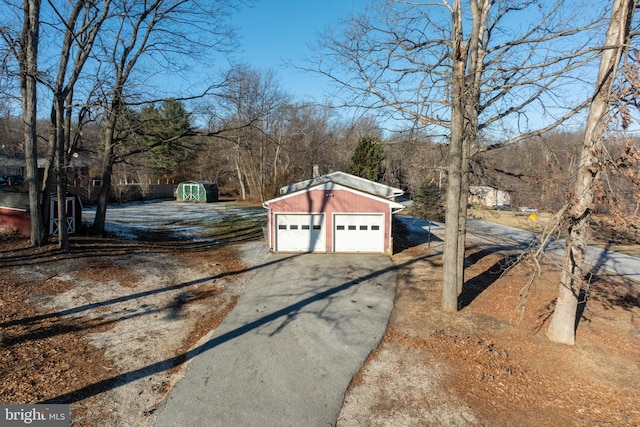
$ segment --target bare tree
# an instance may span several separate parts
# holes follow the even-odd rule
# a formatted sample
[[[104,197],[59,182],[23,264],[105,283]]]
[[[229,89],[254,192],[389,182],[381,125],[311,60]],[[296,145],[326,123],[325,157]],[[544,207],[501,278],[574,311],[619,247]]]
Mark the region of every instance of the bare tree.
[[[283,153],[282,146],[284,142],[284,124],[287,119],[289,100],[287,95],[281,88],[274,71],[260,71],[245,65],[237,65],[230,69],[226,77],[227,85],[218,97],[222,108],[226,111],[226,127],[236,130],[221,133],[220,136],[235,143],[234,165],[242,199],[248,198],[263,201],[272,196],[281,173],[279,166]]]
[[[72,2],[68,5],[51,2],[47,2],[46,15],[52,19],[46,23],[46,28],[61,33],[60,56],[55,59],[57,70],[56,77],[50,80],[39,56],[38,46],[41,30],[44,24],[40,16],[43,14],[40,2],[30,1],[23,1],[22,6],[23,13],[21,34],[15,41],[11,34],[12,28],[2,28],[2,37],[11,50],[20,70],[23,115],[26,126],[33,129],[25,131],[25,147],[27,178],[29,190],[32,230],[31,237],[33,244],[39,246],[46,243],[48,234],[44,220],[48,213],[49,195],[52,191],[53,166],[57,168],[58,184],[58,198],[64,200],[66,196],[66,182],[68,158],[70,154],[72,101],[74,86],[90,54],[92,46],[101,24],[106,17],[109,0],[105,0],[103,9],[96,3]],[[32,79],[36,79],[34,84],[43,83],[51,90],[53,97],[49,145],[46,150],[45,185],[41,187],[37,170],[38,152],[35,124],[36,117],[37,87],[32,85]],[[68,243],[67,236],[65,203],[59,203],[61,228],[59,229],[60,245],[65,250]],[[15,10],[16,5],[7,2],[4,6],[5,13]]]
[[[397,135],[386,143],[388,151],[385,182],[389,184],[406,190],[410,193],[419,188],[426,180],[442,188],[442,165],[445,164],[446,146],[433,142],[429,136],[413,129],[410,129]]]
[[[72,139],[71,124],[74,88],[86,63],[89,59],[97,36],[109,13],[110,0],[104,0],[101,5],[97,2],[91,3],[80,1],[71,4],[67,15],[58,5],[50,3],[55,15],[59,20],[62,35],[56,75],[53,82],[48,82],[42,78],[52,92],[51,127],[43,180],[42,203],[41,217],[45,219],[49,206],[49,196],[53,191],[53,170],[54,166],[57,187],[58,239],[59,247],[64,250],[68,249],[67,204],[66,205],[68,167],[72,152],[71,143]]]
[[[37,117],[37,74],[40,15],[40,0],[23,0],[23,6],[24,16],[19,54],[20,74],[24,131],[26,181],[29,188],[29,202],[31,212],[40,212],[40,206],[38,182],[37,153],[37,135],[36,131]],[[35,246],[42,246],[46,241],[47,232],[43,221],[39,214],[31,222],[31,244]]]
[[[601,176],[603,145],[606,121],[610,111],[613,84],[616,77],[623,53],[629,47],[631,22],[635,10],[638,6],[638,0],[614,0],[611,17],[601,57],[596,86],[589,109],[580,160],[570,202],[560,213],[566,226],[566,239],[564,267],[553,315],[547,333],[548,338],[555,342],[571,345],[575,344],[575,331],[577,310],[580,292],[584,287],[586,268],[584,260],[589,232],[589,225],[596,194],[596,184]]]
[[[449,144],[447,202],[443,278],[443,309],[454,312],[458,307],[458,296],[464,282],[464,258],[470,163],[479,151],[498,149],[552,129],[580,112],[587,104],[587,94],[576,93],[582,76],[577,71],[590,64],[598,56],[591,41],[591,32],[599,30],[600,16],[593,20],[574,6],[570,7],[562,1],[550,2],[469,0],[467,7],[463,7],[460,0],[429,2],[395,0],[382,3],[370,14],[352,18],[335,36],[330,33],[322,41],[316,71],[332,79],[352,96],[344,101],[344,106],[376,109],[389,119],[413,123],[436,139]]]
[[[22,17],[22,26],[17,36],[12,33],[12,28],[2,27],[0,32],[9,52],[18,61],[23,127],[26,180],[29,191],[29,201],[30,211],[36,214],[31,217],[31,245],[40,247],[46,243],[48,234],[42,217],[38,214],[41,210],[40,192],[37,162],[38,158],[37,141],[37,84],[39,76],[38,67],[38,53],[40,30],[41,0],[23,0],[21,5]],[[4,56],[3,67],[8,60],[8,56]]]
[[[100,60],[101,67],[96,74],[103,93],[96,102],[103,110],[103,128],[101,170],[101,186],[96,213],[92,229],[95,233],[104,233],[107,205],[109,198],[113,168],[117,158],[116,148],[126,142],[127,133],[118,133],[124,129],[120,122],[129,107],[154,100],[143,101],[141,93],[136,96],[138,100],[134,101],[135,91],[142,88],[134,83],[134,79],[149,80],[154,63],[159,65],[165,75],[168,70],[177,73],[196,57],[207,58],[207,52],[222,51],[232,45],[233,33],[225,21],[237,4],[230,0],[199,1],[195,0],[155,0],[150,2],[122,0],[113,5],[115,14],[108,27],[111,33],[102,37]],[[172,88],[165,88],[159,92],[167,94]],[[147,68],[143,71],[139,69],[146,64]],[[184,98],[173,95],[177,99]]]
[[[280,167],[280,174],[285,176],[284,182],[293,182],[308,179],[312,176],[314,166],[317,165],[319,174],[334,171],[333,166],[342,159],[348,160],[352,153],[352,147],[342,152],[338,151],[337,142],[338,134],[333,110],[325,107],[303,103],[290,105],[288,109],[288,119],[285,129],[287,146]]]

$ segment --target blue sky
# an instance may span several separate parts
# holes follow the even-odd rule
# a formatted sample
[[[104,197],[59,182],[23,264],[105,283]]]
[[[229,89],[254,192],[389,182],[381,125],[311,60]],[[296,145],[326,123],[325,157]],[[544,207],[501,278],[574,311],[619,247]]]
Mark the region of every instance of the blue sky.
[[[315,75],[284,67],[286,60],[294,61],[302,56],[310,43],[317,41],[317,34],[328,27],[353,14],[358,14],[365,9],[369,0],[257,0],[252,7],[243,9],[233,17],[232,24],[239,29],[240,52],[235,58],[258,69],[272,69],[276,70],[283,89],[299,100],[315,99],[321,101],[327,91],[327,82]]]

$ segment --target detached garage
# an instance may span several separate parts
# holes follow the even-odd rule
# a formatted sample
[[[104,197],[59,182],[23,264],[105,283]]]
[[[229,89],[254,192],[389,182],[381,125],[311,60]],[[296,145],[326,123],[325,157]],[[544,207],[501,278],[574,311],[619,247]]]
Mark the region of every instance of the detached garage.
[[[392,253],[392,239],[391,234],[392,214],[401,210],[405,207],[393,200],[402,194],[401,190],[341,172],[336,172],[280,188],[281,196],[263,203],[268,212],[267,238],[270,250],[277,252],[347,252]]]

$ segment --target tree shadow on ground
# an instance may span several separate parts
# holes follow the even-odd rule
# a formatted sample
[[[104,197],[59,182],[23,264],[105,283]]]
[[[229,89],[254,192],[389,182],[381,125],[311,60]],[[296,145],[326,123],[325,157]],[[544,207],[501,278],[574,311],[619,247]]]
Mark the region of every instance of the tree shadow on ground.
[[[440,243],[444,240],[434,234],[434,231],[442,229],[442,225],[423,219],[411,217],[399,217],[393,216],[393,250],[395,254],[414,247],[426,244],[430,246],[433,243]]]
[[[577,331],[581,322],[590,322],[588,306],[591,300],[601,305],[603,309],[608,310],[620,309],[632,313],[640,307],[640,288],[635,280],[623,275],[613,273],[607,270],[607,263],[615,262],[615,258],[611,256],[612,241],[608,240],[596,261],[585,275],[584,284],[580,289],[577,297],[578,301],[574,330]]]
[[[517,255],[511,254],[503,257],[483,272],[465,282],[461,293],[458,298],[458,306],[460,310],[468,306],[484,291],[496,281],[505,271],[509,267],[516,261]],[[474,254],[475,263],[481,258],[491,253],[495,253],[497,251],[483,250]]]
[[[152,375],[160,372],[167,371],[192,359],[200,354],[239,337],[270,322],[289,317],[311,304],[331,297],[362,282],[384,274],[389,271],[398,269],[422,260],[433,255],[428,255],[410,260],[398,266],[394,265],[374,271],[366,275],[360,276],[336,286],[305,298],[278,310],[274,311],[244,325],[221,335],[216,336],[204,343],[176,356],[150,364],[141,368],[132,370],[85,386],[78,389],[40,402],[45,404],[66,403],[73,403]],[[254,268],[258,268],[270,264],[281,262],[285,259],[278,259]]]
[[[0,328],[4,328],[17,325],[28,325],[52,318],[60,318],[85,312],[95,310],[104,309],[115,304],[138,299],[153,295],[179,290],[200,284],[238,275],[247,272],[260,269],[268,266],[272,264],[282,262],[300,255],[293,255],[280,259],[271,261],[255,266],[240,270],[224,272],[217,275],[205,277],[161,288],[147,290],[113,298],[107,300],[85,304],[64,310],[31,316],[26,318],[14,319],[0,323]],[[52,335],[37,335],[40,340]],[[138,313],[136,316],[144,315],[146,313]],[[125,320],[124,316],[121,320]],[[16,338],[14,342],[18,342]]]
[[[95,258],[107,256],[142,253],[203,252],[233,244],[263,239],[263,232],[261,226],[253,226],[237,230],[232,233],[217,236],[209,240],[191,240],[171,238],[161,232],[148,232],[136,239],[131,239],[85,235],[76,235],[70,236],[70,249],[66,251],[61,250],[53,243],[40,248],[35,248],[28,246],[28,238],[19,238],[24,241],[24,247],[6,251],[0,252],[0,271],[4,268],[19,266],[40,265],[72,259]]]
[[[595,275],[588,273],[585,278],[585,286],[581,287],[578,296],[578,304],[575,323],[575,330],[577,331],[581,321],[590,322],[588,306],[592,302],[596,303],[604,309],[608,311],[613,310],[623,310],[629,313],[632,318],[640,307],[640,285],[635,281],[622,276],[611,274],[607,274],[602,270],[599,274]]]

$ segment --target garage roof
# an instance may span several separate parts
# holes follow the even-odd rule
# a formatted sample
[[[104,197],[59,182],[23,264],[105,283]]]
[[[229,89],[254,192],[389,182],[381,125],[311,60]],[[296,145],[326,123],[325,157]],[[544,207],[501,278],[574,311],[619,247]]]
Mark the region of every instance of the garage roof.
[[[284,195],[301,190],[313,187],[324,183],[331,182],[342,185],[349,188],[362,191],[377,196],[392,199],[403,194],[403,190],[388,186],[346,173],[338,171],[296,183],[280,188],[280,194]]]
[[[341,189],[370,198],[376,199],[389,205],[393,209],[395,209],[394,213],[399,211],[405,209],[405,206],[390,199],[392,198],[387,198],[349,187],[330,181],[326,181],[317,183],[314,185],[295,190],[273,199],[263,202],[263,207],[267,208],[271,204],[287,198],[294,197],[297,195],[306,191],[319,189],[324,190],[337,190]],[[289,188],[290,186],[283,188]]]

